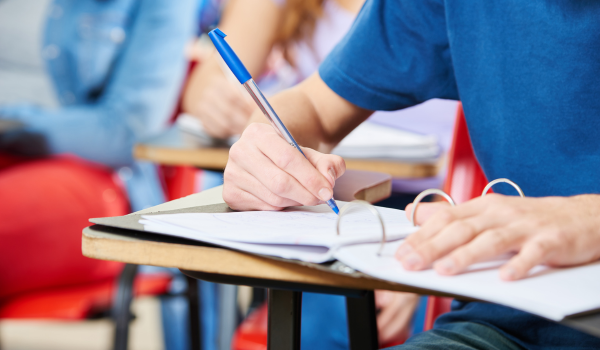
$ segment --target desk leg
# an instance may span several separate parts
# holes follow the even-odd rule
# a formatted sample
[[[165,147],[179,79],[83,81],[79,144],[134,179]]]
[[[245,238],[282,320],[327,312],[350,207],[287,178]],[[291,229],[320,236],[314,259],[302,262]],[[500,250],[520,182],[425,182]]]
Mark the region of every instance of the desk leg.
[[[193,350],[201,350],[201,331],[199,293],[199,281],[193,278],[186,275],[186,279],[188,284],[187,291],[187,296],[189,308],[189,325],[190,347]]]
[[[350,345],[350,350],[374,350],[378,349],[378,334],[376,320],[376,313],[374,291],[368,291],[364,296],[359,298],[351,297],[346,297],[347,314]]]
[[[118,280],[114,301],[112,316],[115,323],[115,329],[113,341],[114,350],[125,350],[128,348],[129,330],[129,325],[132,318],[131,307],[133,296],[133,286],[135,277],[138,269],[138,265],[132,264],[126,264]]]
[[[302,293],[293,291],[270,289],[268,291],[268,333],[267,350],[300,350],[301,320],[301,305]]]

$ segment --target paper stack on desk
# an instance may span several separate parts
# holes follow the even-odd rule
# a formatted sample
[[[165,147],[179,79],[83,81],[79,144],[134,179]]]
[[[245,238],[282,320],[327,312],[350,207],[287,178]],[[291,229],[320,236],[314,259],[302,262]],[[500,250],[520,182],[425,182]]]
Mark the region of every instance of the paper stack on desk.
[[[473,265],[467,272],[456,276],[441,276],[431,269],[417,272],[406,271],[393,255],[406,236],[415,231],[403,211],[376,207],[385,222],[387,241],[381,255],[378,254],[381,237],[380,225],[369,211],[350,212],[342,219],[341,236],[336,234],[336,216],[325,204],[314,207],[293,207],[281,212],[263,212],[193,213],[154,215],[144,215],[140,221],[145,230],[204,242],[248,252],[318,263],[336,259],[354,269],[377,278],[425,289],[439,291],[505,305],[558,321],[568,316],[600,308],[600,262],[583,266],[564,269],[554,269],[538,265],[532,272],[532,276],[521,281],[505,282],[500,279],[498,268],[511,257],[500,256],[486,262]]]
[[[427,161],[434,160],[440,155],[441,149],[435,136],[427,135],[421,135],[416,133],[375,124],[369,122],[365,122],[360,125],[341,141],[339,145],[331,153],[347,158],[389,159],[393,159],[415,161]]]
[[[381,255],[377,253],[380,247],[381,230],[371,213],[364,211],[353,212],[343,218],[341,228],[341,236],[336,234],[336,216],[325,204],[314,207],[293,207],[281,212],[246,212],[151,215],[143,216],[140,222],[149,231],[191,239],[248,252],[318,263],[336,259],[354,269],[378,278],[421,288],[435,290],[501,304],[532,313],[557,321],[567,316],[600,308],[600,263],[565,269],[555,269],[539,266],[532,271],[532,277],[517,282],[504,282],[499,277],[498,268],[511,256],[501,256],[487,262],[474,265],[465,273],[455,276],[441,276],[431,269],[417,272],[406,271],[394,257],[394,253],[405,237],[415,230],[406,218],[403,211],[377,207],[385,222],[387,242]]]
[[[140,221],[146,231],[153,232],[196,240],[249,252],[319,263],[334,259],[333,255],[340,246],[372,242],[380,242],[382,235],[379,222],[370,212],[357,210],[344,217],[340,227],[340,235],[337,235],[336,225],[338,216],[326,205],[309,207],[292,207],[280,212],[272,211],[261,211],[218,213],[193,213],[158,215],[144,215]],[[380,207],[376,208],[384,220],[387,240],[397,240],[405,237],[415,230],[405,216],[403,211]]]

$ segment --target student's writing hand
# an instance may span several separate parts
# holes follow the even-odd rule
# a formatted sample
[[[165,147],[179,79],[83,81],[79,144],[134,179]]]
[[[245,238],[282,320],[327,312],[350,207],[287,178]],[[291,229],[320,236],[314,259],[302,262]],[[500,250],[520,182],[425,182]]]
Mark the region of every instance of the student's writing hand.
[[[420,230],[407,238],[404,244],[399,247],[396,256],[407,270],[421,270],[432,266],[439,274],[452,275],[464,271],[469,265],[506,252],[518,252],[500,270],[500,277],[505,280],[516,280],[526,277],[530,269],[539,264],[554,266],[569,266],[587,263],[600,259],[600,195],[585,195],[565,197],[524,198],[491,194],[454,207],[437,203],[425,203],[418,205],[416,223],[422,225]],[[406,209],[408,216],[412,208],[410,204]]]
[[[410,324],[414,311],[418,303],[418,295],[411,293],[395,292],[383,290],[375,290],[375,303],[378,310],[377,320],[379,343],[382,346],[402,340],[407,338]]]
[[[209,134],[216,138],[225,139],[234,135],[239,135],[247,124],[251,114],[254,110],[255,106],[253,102],[246,93],[240,89],[240,85],[230,81],[220,73],[207,77],[210,81],[206,83],[204,88],[197,94],[197,98],[192,102],[190,102],[190,113],[201,121],[204,127]]]
[[[306,159],[299,151],[289,144],[268,124],[253,123],[246,128],[241,137],[230,149],[229,158],[224,175],[223,199],[234,210],[279,210],[285,207],[297,205],[315,205],[322,201],[331,199],[335,180],[345,172],[345,164],[342,158],[338,156],[321,153],[308,148],[302,148]]]

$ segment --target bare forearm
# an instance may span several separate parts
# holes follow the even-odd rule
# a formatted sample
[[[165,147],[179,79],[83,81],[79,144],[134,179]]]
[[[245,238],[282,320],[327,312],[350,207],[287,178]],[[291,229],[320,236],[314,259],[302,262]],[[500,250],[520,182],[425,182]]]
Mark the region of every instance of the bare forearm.
[[[309,99],[298,89],[294,88],[282,92],[270,99],[270,103],[297,142],[303,146],[312,148],[317,150],[321,148],[321,145],[327,143],[325,134],[317,114]],[[259,109],[251,117],[250,123],[260,122],[261,123],[270,123]]]

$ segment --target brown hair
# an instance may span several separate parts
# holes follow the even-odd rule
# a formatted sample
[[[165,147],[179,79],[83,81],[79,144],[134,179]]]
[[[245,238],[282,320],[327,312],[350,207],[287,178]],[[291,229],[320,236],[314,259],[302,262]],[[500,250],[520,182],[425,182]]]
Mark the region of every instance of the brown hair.
[[[298,41],[310,39],[314,31],[317,20],[322,16],[324,0],[286,0],[283,11],[281,30],[277,38],[276,42],[282,46],[284,57],[290,64],[294,65],[293,59],[289,51],[291,44]]]

